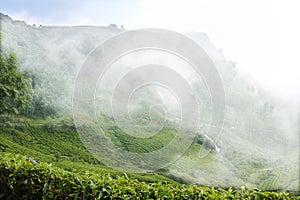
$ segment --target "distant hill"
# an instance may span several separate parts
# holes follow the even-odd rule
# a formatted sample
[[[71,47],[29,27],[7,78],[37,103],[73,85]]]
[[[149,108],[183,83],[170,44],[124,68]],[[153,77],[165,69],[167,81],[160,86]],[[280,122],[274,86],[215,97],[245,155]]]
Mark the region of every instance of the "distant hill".
[[[286,119],[287,114],[282,105],[265,91],[254,81],[247,77],[241,76],[234,62],[225,60],[221,50],[214,47],[205,33],[188,33],[187,36],[199,43],[212,59],[215,64],[224,84],[226,96],[226,114],[223,128],[219,138],[212,138],[220,148],[221,152],[211,152],[206,158],[200,159],[199,154],[200,145],[194,145],[184,157],[169,167],[170,172],[180,178],[191,180],[196,183],[209,185],[234,186],[244,184],[250,187],[260,187],[264,189],[292,189],[299,188],[299,158],[298,154],[299,146],[296,139],[299,133],[293,118]],[[115,25],[99,27],[93,26],[41,26],[29,25],[25,22],[12,20],[9,16],[0,13],[1,29],[1,50],[4,54],[15,53],[22,71],[31,70],[40,77],[41,86],[37,92],[52,99],[48,102],[56,102],[58,110],[65,113],[71,114],[72,93],[76,76],[81,66],[90,52],[104,41],[127,30],[121,30]],[[204,132],[210,127],[208,116],[201,125]],[[204,104],[210,99],[203,99]],[[128,148],[133,148],[130,143]]]

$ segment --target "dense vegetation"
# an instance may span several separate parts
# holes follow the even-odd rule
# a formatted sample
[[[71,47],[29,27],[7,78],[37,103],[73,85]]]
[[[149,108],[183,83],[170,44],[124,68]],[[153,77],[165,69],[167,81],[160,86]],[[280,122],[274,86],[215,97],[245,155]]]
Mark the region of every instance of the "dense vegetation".
[[[40,28],[35,33],[36,28],[31,27],[29,32],[22,32],[24,24],[8,22],[5,32],[7,42],[17,45],[13,47],[22,52],[23,57],[16,59],[15,55],[0,53],[0,199],[111,199],[236,199],[300,199],[296,194],[281,192],[287,190],[296,192],[299,179],[297,170],[293,168],[297,160],[291,163],[287,155],[285,160],[276,160],[276,167],[272,166],[273,163],[262,157],[253,157],[256,148],[267,145],[263,141],[268,141],[268,145],[278,147],[283,138],[273,126],[274,106],[270,103],[266,102],[263,95],[259,96],[263,102],[256,101],[256,95],[260,93],[250,86],[249,91],[244,90],[248,85],[244,84],[227,69],[224,76],[225,83],[228,89],[228,117],[224,127],[230,130],[223,139],[222,154],[218,154],[214,151],[215,146],[200,133],[195,137],[194,142],[178,163],[179,169],[173,166],[151,173],[125,173],[105,166],[88,152],[79,137],[69,113],[70,109],[70,89],[67,84],[73,80],[71,76],[61,75],[61,71],[74,72],[73,66],[76,58],[72,57],[68,54],[74,44],[57,49],[51,54],[59,56],[56,63],[45,55],[35,56],[36,52],[42,52],[37,41],[29,41],[33,34],[39,37],[54,38],[51,32],[47,32],[47,28]],[[113,142],[120,147],[132,152],[144,153],[159,149],[170,141],[174,137],[175,128],[170,125],[163,128],[160,133],[152,137],[150,142],[141,138],[132,137],[125,133],[107,116],[103,115],[99,120],[106,125],[103,130],[111,136]],[[200,171],[210,184],[205,185],[217,185],[219,189],[191,184],[195,183],[184,176],[177,176],[176,171],[182,174],[182,170],[187,175]],[[76,51],[88,53],[96,43],[94,39],[99,37],[90,37],[86,33],[88,40],[74,46],[79,46]],[[136,114],[135,119],[147,123],[149,116],[145,115],[145,110]],[[264,129],[273,131],[272,138],[265,140]],[[245,187],[229,188],[232,183],[239,186],[249,182],[250,190]],[[204,159],[199,159],[199,150],[210,152]],[[240,152],[232,144],[238,147],[246,143],[245,150],[251,153]],[[65,37],[69,30],[61,30],[56,35]],[[17,64],[17,60],[21,60],[27,67],[20,69]],[[10,36],[17,33],[15,29],[20,29],[23,37]],[[262,192],[255,187],[265,190],[277,190],[277,192]],[[101,29],[97,34],[104,30],[111,34],[117,34],[111,30]],[[255,145],[249,145],[248,140],[256,141]],[[36,61],[25,64],[28,58]],[[77,36],[72,35],[72,39],[76,41]],[[290,152],[297,148],[290,146]],[[219,165],[209,165],[216,161]],[[236,183],[231,179],[238,177]],[[55,43],[63,40],[59,37]],[[227,190],[219,188],[228,186]],[[19,39],[14,43],[14,37]],[[30,69],[29,64],[35,66]],[[44,49],[51,48],[46,45]],[[202,176],[197,177],[203,181]],[[47,66],[47,70],[42,69]],[[105,98],[105,94],[100,97]]]
[[[13,153],[16,154],[20,153],[36,159],[37,161],[50,162],[65,169],[72,170],[88,170],[104,174],[109,173],[113,176],[122,174],[123,172],[108,168],[102,164],[87,151],[81,141],[70,119],[63,117],[64,118],[46,119],[48,120],[40,119],[32,119],[24,117],[3,115],[4,116],[0,116],[0,151]],[[170,182],[175,182],[168,178],[160,175],[151,173],[145,174],[136,174],[128,173],[128,177],[133,177],[145,181],[155,181],[166,180]]]
[[[153,199],[163,198],[176,199],[189,199],[193,198],[206,199],[242,198],[259,199],[282,199],[297,198],[287,193],[266,192],[245,190],[244,186],[241,190],[231,189],[226,190],[197,186],[191,186],[180,184],[173,180],[184,181],[169,174],[167,170],[160,170],[161,175],[155,173],[141,174],[126,173],[111,169],[103,165],[90,154],[84,147],[79,138],[71,119],[65,116],[45,119],[34,119],[22,116],[12,115],[1,115],[0,132],[0,143],[1,151],[6,152],[10,152],[13,154],[1,153],[1,191],[3,199],[10,199],[17,198],[28,199],[43,198],[47,199],[56,198],[65,198],[70,199],[76,197],[77,199],[98,198],[106,199],[110,198]],[[195,139],[195,145],[191,146],[191,153],[196,146],[203,143],[203,138],[199,136]],[[125,142],[128,147],[135,147]],[[160,137],[156,143],[160,145]],[[19,153],[27,156],[20,156]],[[121,137],[125,137],[122,133]]]
[[[46,163],[37,163],[30,161],[25,157],[20,155],[7,154],[1,154],[0,160],[1,180],[0,184],[1,188],[2,198],[9,199],[100,199],[297,199],[297,197],[287,193],[281,192],[272,192],[250,191],[243,187],[239,190],[234,190],[230,188],[226,190],[203,187],[194,185],[172,184],[166,182],[148,183],[128,178],[126,174],[112,178],[109,174],[98,174],[87,172],[76,173],[67,171]]]
[[[16,62],[16,57],[12,54],[7,58],[0,53],[0,113],[19,113],[20,110],[26,107],[30,103],[31,93],[31,80],[26,78],[23,74],[19,72]]]

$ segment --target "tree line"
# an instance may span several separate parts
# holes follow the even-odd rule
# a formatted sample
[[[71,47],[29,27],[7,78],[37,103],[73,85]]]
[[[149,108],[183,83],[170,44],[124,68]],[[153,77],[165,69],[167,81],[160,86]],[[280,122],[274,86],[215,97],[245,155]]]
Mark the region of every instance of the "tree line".
[[[2,52],[0,52],[0,114],[18,114],[26,116],[37,117],[46,117],[57,114],[53,101],[57,100],[53,96],[54,92],[45,95],[45,91],[49,91],[50,84],[47,86],[45,86],[44,81],[45,76],[50,76],[48,74],[43,76],[43,73],[35,72],[29,69],[22,70],[18,67],[16,55],[12,54],[6,55]],[[51,77],[47,78],[51,80]]]

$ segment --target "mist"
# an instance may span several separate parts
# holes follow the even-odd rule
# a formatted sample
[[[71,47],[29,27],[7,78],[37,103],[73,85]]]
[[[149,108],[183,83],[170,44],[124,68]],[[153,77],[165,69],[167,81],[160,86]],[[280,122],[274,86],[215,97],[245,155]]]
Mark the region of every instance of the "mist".
[[[220,49],[215,47],[211,42],[209,34],[197,32],[190,32],[185,34],[189,38],[198,43],[213,63],[221,78],[225,94],[225,114],[224,123],[220,132],[207,135],[206,141],[212,140],[220,149],[220,151],[203,147],[205,142],[201,145],[192,146],[178,160],[166,167],[171,174],[182,178],[189,182],[211,186],[236,187],[243,184],[250,188],[261,187],[265,189],[297,190],[299,186],[299,132],[300,128],[299,95],[297,91],[289,93],[266,86],[253,78],[253,74],[249,74],[234,61],[227,60]],[[95,49],[109,39],[120,34],[125,31],[115,25],[99,27],[93,26],[75,26],[71,27],[59,26],[43,26],[37,27],[28,25],[24,22],[15,21],[1,14],[2,44],[3,51],[16,53],[21,69],[37,71],[42,74],[50,74],[47,80],[42,81],[42,86],[50,96],[56,96],[53,102],[55,108],[66,113],[72,113],[72,100],[78,75],[84,64],[92,54]],[[182,60],[175,56],[165,52],[159,53],[149,50],[122,57],[113,64],[106,76],[98,85],[94,99],[82,99],[86,102],[96,100],[98,111],[102,112],[99,118],[113,117],[113,113],[109,111],[111,92],[123,75],[154,59],[154,64],[166,65],[184,78],[195,92],[198,109],[191,102],[187,108],[191,113],[194,109],[201,114],[199,119],[192,119],[200,122],[199,132],[208,133],[211,126],[210,121],[213,116],[211,91],[207,87],[207,80],[196,73]],[[133,119],[136,111],[140,109],[142,105],[147,105],[148,115],[152,116],[149,121],[142,121],[142,128],[153,125],[155,134],[165,125],[178,125],[178,119],[181,115],[180,102],[174,91],[157,86],[140,91],[133,95],[128,109],[119,113],[120,121],[116,121],[125,132],[129,132],[130,122],[122,114],[130,114]],[[137,74],[122,85],[122,89],[126,91],[133,88],[135,79],[148,80],[150,74],[154,80],[162,80],[157,70],[147,74]],[[185,90],[184,86],[177,83],[170,74],[170,82],[174,82],[178,90]],[[89,80],[92,71],[88,71],[83,80]],[[60,77],[63,81],[57,83],[55,77]],[[54,82],[54,88],[50,88],[48,82]],[[146,127],[144,137],[150,137],[146,133],[149,127]],[[154,125],[148,122],[155,121]],[[150,135],[154,136],[152,129]],[[40,95],[46,94],[41,91]],[[89,104],[87,108],[91,108]]]

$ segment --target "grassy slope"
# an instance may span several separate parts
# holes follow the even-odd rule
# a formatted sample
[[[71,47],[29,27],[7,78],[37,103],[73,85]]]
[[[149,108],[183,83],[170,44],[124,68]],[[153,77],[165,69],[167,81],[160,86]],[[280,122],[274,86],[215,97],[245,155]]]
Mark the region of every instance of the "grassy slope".
[[[92,172],[71,172],[58,168],[46,163],[33,163],[28,161],[26,157],[19,155],[6,154],[0,154],[0,169],[1,175],[0,180],[0,198],[7,199],[98,199],[298,199],[300,198],[289,193],[279,192],[272,192],[250,191],[243,187],[239,190],[232,190],[230,187],[228,190],[211,188],[193,185],[175,184],[171,184],[166,182],[148,183],[129,178],[125,175],[117,176],[113,178],[108,174],[96,174]]]
[[[118,171],[107,167],[103,165],[90,154],[84,147],[80,140],[71,120],[65,117],[61,118],[43,120],[39,119],[32,119],[14,116],[0,116],[0,150],[6,152],[10,152],[15,154],[20,153],[28,158],[28,157],[32,157],[38,161],[52,163],[56,166],[76,174],[81,174],[88,170],[89,171],[95,174],[109,174],[110,177],[115,178],[122,176],[124,176],[124,172]],[[161,170],[162,175],[156,173],[138,174],[130,173],[125,175],[131,180],[135,180],[150,183],[167,182],[173,184],[174,188],[179,183],[173,180],[178,180],[182,182],[182,180],[177,177],[170,175],[167,170]],[[177,162],[190,162],[193,158],[198,156],[200,145],[196,143],[197,144],[192,145],[182,160]],[[201,160],[201,166],[199,166],[199,163],[194,163],[198,168],[201,167],[205,170],[205,163],[209,163],[213,159],[219,159],[216,157],[209,156],[204,159],[206,160]],[[161,146],[161,141],[159,136],[154,146]],[[132,144],[125,141],[126,146],[125,147],[132,150]],[[212,184],[218,185],[218,177],[212,177],[216,182]],[[120,133],[121,140],[124,136],[122,133]],[[145,148],[148,149],[153,147],[151,146]],[[141,146],[146,145],[141,142]],[[263,184],[268,184],[268,182],[263,182]],[[170,168],[170,169],[173,174],[172,167]]]
[[[15,116],[11,117],[7,117],[1,116],[2,123],[0,125],[0,150],[4,152],[19,153],[28,157],[32,157],[38,161],[53,163],[57,166],[72,171],[83,171],[87,170],[105,174],[109,173],[113,176],[122,174],[124,173],[107,167],[102,164],[89,153],[81,142],[77,133],[72,125],[71,120],[61,119],[35,120],[22,117],[20,118]],[[144,181],[150,182],[166,181],[176,183],[171,179],[158,174],[149,173],[145,174],[137,174],[129,173],[128,176]]]

